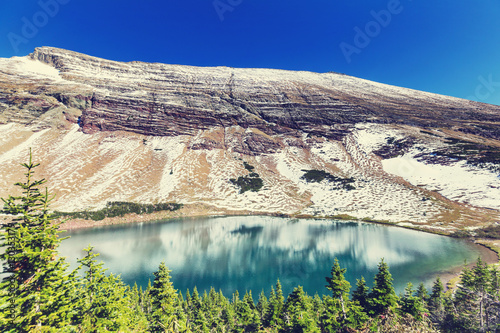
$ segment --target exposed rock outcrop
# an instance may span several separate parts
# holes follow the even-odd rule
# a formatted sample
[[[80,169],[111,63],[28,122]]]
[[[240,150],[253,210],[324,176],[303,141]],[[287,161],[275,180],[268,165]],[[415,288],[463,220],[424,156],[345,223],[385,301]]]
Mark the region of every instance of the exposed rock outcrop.
[[[59,79],[52,82],[32,82],[13,80],[4,70],[0,78],[2,86],[8,85],[17,92],[6,94],[0,101],[10,107],[29,104],[36,104],[30,110],[35,116],[56,106],[45,100],[52,97],[59,103],[82,111],[81,124],[85,132],[126,130],[146,135],[167,136],[186,134],[193,135],[198,130],[205,130],[215,126],[226,127],[236,125],[246,128],[254,128],[271,135],[296,130],[339,140],[349,131],[350,125],[363,122],[402,124],[425,127],[447,127],[498,139],[498,132],[491,129],[500,124],[500,107],[402,88],[390,86],[335,73],[324,74],[265,69],[243,69],[222,67],[208,68],[135,62],[124,63],[106,60],[56,48],[42,47],[35,50],[29,58],[46,64],[59,72]],[[38,103],[34,103],[32,96],[23,96],[18,92],[27,88]],[[476,126],[479,121],[483,126]]]

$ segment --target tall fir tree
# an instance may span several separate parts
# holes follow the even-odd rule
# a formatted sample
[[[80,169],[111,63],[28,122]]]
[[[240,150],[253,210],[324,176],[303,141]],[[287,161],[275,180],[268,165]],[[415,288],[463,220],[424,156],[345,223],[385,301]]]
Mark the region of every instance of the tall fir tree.
[[[363,276],[362,275],[361,279],[357,279],[356,288],[353,292],[352,299],[352,301],[356,302],[360,306],[366,311],[369,309],[368,298],[369,289]]]
[[[400,298],[400,307],[401,305],[400,312],[405,313],[412,315],[416,320],[422,320],[422,315],[425,309],[424,307],[424,303],[423,299],[419,297],[413,287],[413,283],[409,282],[406,287],[404,293]]]
[[[284,298],[280,281],[278,278],[276,285],[276,290],[272,288],[269,299],[269,303],[268,310],[265,316],[264,325],[271,328],[278,330],[281,328],[282,324],[281,314],[282,314],[284,303]]]
[[[313,305],[312,298],[304,292],[302,286],[297,286],[288,296],[284,306],[282,315],[283,321],[283,327],[285,332],[295,332],[299,333],[306,332],[320,332],[316,316],[313,310]]]
[[[151,332],[163,332],[167,331],[177,332],[186,330],[186,322],[180,318],[181,312],[181,305],[179,302],[179,296],[171,281],[170,271],[166,266],[164,262],[161,262],[157,271],[153,273],[155,277],[152,287],[149,291],[152,304],[152,311],[150,323],[150,328]]]
[[[340,268],[340,266],[337,258],[335,258],[334,263],[331,270],[331,277],[326,277],[327,284],[326,287],[328,289],[332,292],[332,296],[334,300],[338,300],[341,308],[342,314],[342,320],[347,320],[347,302],[349,299],[350,283],[345,279],[344,274],[346,272],[346,268]]]
[[[431,291],[431,293],[429,296],[428,307],[431,320],[435,322],[442,322],[445,314],[444,309],[444,287],[442,282],[439,277],[434,281]]]
[[[391,273],[389,272],[389,268],[386,262],[382,259],[378,266],[378,271],[374,278],[374,282],[373,287],[368,296],[369,310],[370,315],[378,315],[386,312],[390,310],[396,308],[398,299],[395,293],[392,282],[393,280]]]
[[[257,302],[256,308],[259,314],[260,318],[264,318],[269,306],[269,303],[267,298],[264,292],[264,290],[263,289],[259,295],[258,304]]]
[[[0,332],[25,332],[35,330],[49,330],[53,329],[70,330],[71,317],[73,313],[71,309],[74,287],[74,277],[77,272],[67,273],[67,264],[64,259],[58,256],[57,249],[61,241],[59,228],[60,224],[55,223],[49,209],[50,202],[53,198],[45,188],[43,195],[38,188],[47,182],[43,179],[38,181],[34,179],[35,168],[40,164],[32,162],[32,155],[30,149],[28,162],[21,164],[25,169],[25,181],[14,184],[22,190],[22,194],[18,196],[10,196],[6,199],[2,198],[4,205],[1,213],[13,216],[12,220],[1,225],[5,233],[2,237],[0,246],[6,250],[0,255],[3,265],[3,272],[6,274],[0,285],[0,303],[6,304],[0,324]]]
[[[251,292],[246,292],[242,300],[238,302],[235,307],[235,311],[237,316],[237,322],[240,332],[252,332],[257,331],[260,324],[260,317],[255,305],[253,299]]]
[[[74,306],[78,311],[79,317],[78,321],[79,331],[89,332],[118,331],[133,327],[137,323],[133,323],[133,315],[127,293],[127,288],[118,276],[111,274],[106,276],[102,261],[98,263],[96,258],[100,255],[93,252],[93,247],[90,246],[84,250],[86,253],[85,257],[79,260],[85,272],[85,274],[78,289],[79,297]]]

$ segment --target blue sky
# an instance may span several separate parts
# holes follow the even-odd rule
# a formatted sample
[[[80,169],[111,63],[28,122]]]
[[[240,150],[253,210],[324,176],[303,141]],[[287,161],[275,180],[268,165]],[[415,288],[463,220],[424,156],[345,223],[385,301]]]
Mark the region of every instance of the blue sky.
[[[480,101],[500,105],[500,0],[467,1],[431,0],[331,0],[327,1],[265,0],[145,0],[141,1],[71,0],[3,0],[0,5],[0,57],[23,56],[39,46],[51,46],[64,48],[108,59],[123,61],[135,60],[187,65],[274,68],[320,72],[335,71],[384,83]]]

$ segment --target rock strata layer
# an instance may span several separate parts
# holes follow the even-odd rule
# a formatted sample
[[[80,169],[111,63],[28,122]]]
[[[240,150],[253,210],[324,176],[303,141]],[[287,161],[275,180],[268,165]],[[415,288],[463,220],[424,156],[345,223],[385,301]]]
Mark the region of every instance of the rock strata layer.
[[[44,100],[34,103],[29,97],[12,99],[4,95],[4,104],[35,104],[32,110],[36,116],[56,107],[58,102],[66,106],[81,110],[81,125],[85,133],[122,130],[153,136],[192,135],[199,131],[215,127],[228,127],[236,125],[246,128],[256,128],[269,135],[287,133],[293,134],[298,131],[340,140],[354,124],[362,122],[400,124],[424,127],[446,127],[487,137],[500,139],[500,132],[494,126],[500,124],[500,107],[377,83],[336,73],[318,73],[263,69],[243,69],[223,67],[206,68],[186,66],[136,62],[123,63],[101,59],[61,49],[42,47],[35,50],[28,58],[45,63],[58,71],[62,82],[73,84],[73,89],[65,89],[56,82],[48,87],[33,83],[30,90],[37,89],[37,97]]]

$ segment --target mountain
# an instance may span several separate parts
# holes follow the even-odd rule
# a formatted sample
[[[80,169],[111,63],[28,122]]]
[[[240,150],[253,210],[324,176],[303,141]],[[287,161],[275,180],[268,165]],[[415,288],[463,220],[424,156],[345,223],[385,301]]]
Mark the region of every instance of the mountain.
[[[373,82],[337,73],[318,73],[265,69],[212,68],[137,62],[115,62],[57,48],[41,47],[26,57],[0,58],[0,197],[11,193],[22,172],[16,165],[26,160],[29,147],[33,148],[35,160],[41,162],[41,176],[48,178],[48,188],[57,194],[53,207],[59,210],[72,211],[101,208],[110,200],[146,203],[177,202],[192,208],[209,207],[213,211],[363,218],[450,232],[500,222],[500,106],[491,105]]]

